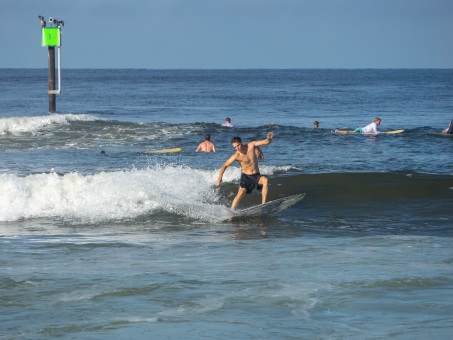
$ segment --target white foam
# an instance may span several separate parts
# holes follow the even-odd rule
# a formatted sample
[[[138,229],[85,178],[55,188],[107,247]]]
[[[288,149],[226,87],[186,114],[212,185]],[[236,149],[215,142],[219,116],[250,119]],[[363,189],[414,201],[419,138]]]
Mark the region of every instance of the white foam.
[[[198,219],[209,220],[215,219],[222,220],[231,216],[230,210],[219,203],[218,190],[213,186],[219,171],[198,170],[180,166],[157,166],[141,170],[130,170],[111,172],[103,172],[92,175],[82,175],[76,172],[62,175],[53,172],[49,173],[35,174],[22,177],[11,174],[0,174],[0,221],[15,221],[21,219],[44,217],[51,217],[74,218],[92,221],[129,218],[152,213],[162,210]],[[224,181],[229,180],[232,175],[229,171]]]
[[[147,318],[136,316],[137,317],[129,316],[131,317],[121,318],[115,318],[111,321],[115,324],[120,324],[125,323],[123,324],[132,323],[154,323],[160,321],[158,320],[160,319],[151,317],[152,318]]]
[[[93,121],[97,119],[93,115],[81,114],[50,114],[50,115],[31,117],[18,117],[4,118],[0,119],[0,135],[4,135],[10,133],[15,135],[23,133],[31,133],[51,127],[68,124],[68,122],[75,121]]]

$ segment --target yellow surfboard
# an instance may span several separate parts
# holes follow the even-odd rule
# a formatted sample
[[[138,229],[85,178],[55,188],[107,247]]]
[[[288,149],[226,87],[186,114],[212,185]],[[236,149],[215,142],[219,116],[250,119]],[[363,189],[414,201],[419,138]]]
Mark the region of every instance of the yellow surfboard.
[[[331,132],[338,134],[350,134],[367,135],[371,135],[390,134],[398,134],[404,132],[404,130],[396,130],[380,132],[379,134],[371,133],[361,133],[353,131],[341,130],[336,130]]]
[[[438,136],[453,137],[453,134],[448,134],[441,132],[430,132],[428,133],[429,135]]]
[[[383,132],[386,134],[398,134],[404,132],[404,130],[395,130],[391,131]]]
[[[173,153],[178,153],[182,151],[182,149],[178,147],[178,148],[165,149],[159,150],[152,150],[143,152],[143,154],[156,154]]]

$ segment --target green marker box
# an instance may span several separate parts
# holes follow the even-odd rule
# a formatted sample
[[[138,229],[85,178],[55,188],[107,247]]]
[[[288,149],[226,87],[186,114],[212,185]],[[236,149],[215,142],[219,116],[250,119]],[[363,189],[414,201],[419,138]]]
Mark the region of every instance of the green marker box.
[[[43,47],[48,46],[60,46],[60,28],[56,27],[50,27],[46,28],[42,28],[42,45]]]

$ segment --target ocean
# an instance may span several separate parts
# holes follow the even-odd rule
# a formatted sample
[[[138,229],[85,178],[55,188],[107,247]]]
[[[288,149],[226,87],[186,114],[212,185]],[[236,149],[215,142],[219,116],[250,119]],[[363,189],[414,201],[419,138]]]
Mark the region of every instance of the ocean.
[[[453,137],[431,134],[445,129],[453,117],[453,69],[260,70],[63,69],[56,114],[48,114],[47,69],[0,69],[0,339],[106,339],[115,338],[150,339],[451,339],[453,329]],[[240,169],[236,164],[227,169],[220,187],[214,185],[221,166],[233,153],[231,138],[238,135],[245,142],[264,139],[270,130],[276,134],[271,144],[262,148],[265,159],[259,163],[260,172],[269,177],[269,200],[306,192],[304,200],[275,215],[228,221],[232,214],[229,208],[238,188]],[[377,117],[382,119],[379,131],[404,130],[400,135],[337,135],[332,130],[361,128]],[[206,133],[210,133],[217,153],[194,153]],[[262,202],[259,191],[246,196],[238,208],[245,208]],[[146,154],[142,152],[180,147],[180,153]],[[235,128],[220,126],[229,116]],[[316,119],[321,128],[312,129]]]

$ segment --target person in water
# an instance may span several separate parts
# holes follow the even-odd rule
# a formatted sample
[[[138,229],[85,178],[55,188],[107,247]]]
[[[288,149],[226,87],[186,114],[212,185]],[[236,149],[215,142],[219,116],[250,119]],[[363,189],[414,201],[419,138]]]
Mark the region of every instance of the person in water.
[[[318,129],[319,127],[319,122],[318,121],[314,121],[313,129],[314,127],[314,129]]]
[[[241,173],[240,186],[237,194],[232,203],[231,208],[233,210],[237,209],[239,202],[243,199],[245,195],[251,193],[254,189],[262,191],[262,204],[266,203],[268,191],[268,178],[259,172],[258,161],[255,151],[256,147],[270,144],[274,136],[274,132],[269,132],[266,139],[259,141],[252,141],[247,144],[243,144],[240,137],[233,137],[231,143],[236,152],[224,163],[220,169],[219,175],[215,183],[217,187],[221,184],[224,173],[227,168],[235,162],[238,162],[241,168]]]
[[[235,126],[231,123],[231,119],[230,118],[226,118],[224,124],[223,122],[222,126],[227,127],[233,127]]]
[[[203,152],[216,152],[215,146],[210,140],[210,134],[206,134],[205,136],[205,140],[199,144],[198,149],[197,147],[196,152],[202,151]]]
[[[453,119],[449,124],[449,126],[445,129],[442,131],[442,133],[447,134],[453,134]]]
[[[377,134],[382,133],[377,130],[377,127],[381,124],[381,119],[377,117],[378,118],[375,118],[373,122],[362,128],[357,128],[353,131],[356,133],[372,133]],[[346,130],[335,130],[335,133],[345,134],[349,134],[350,132]]]

